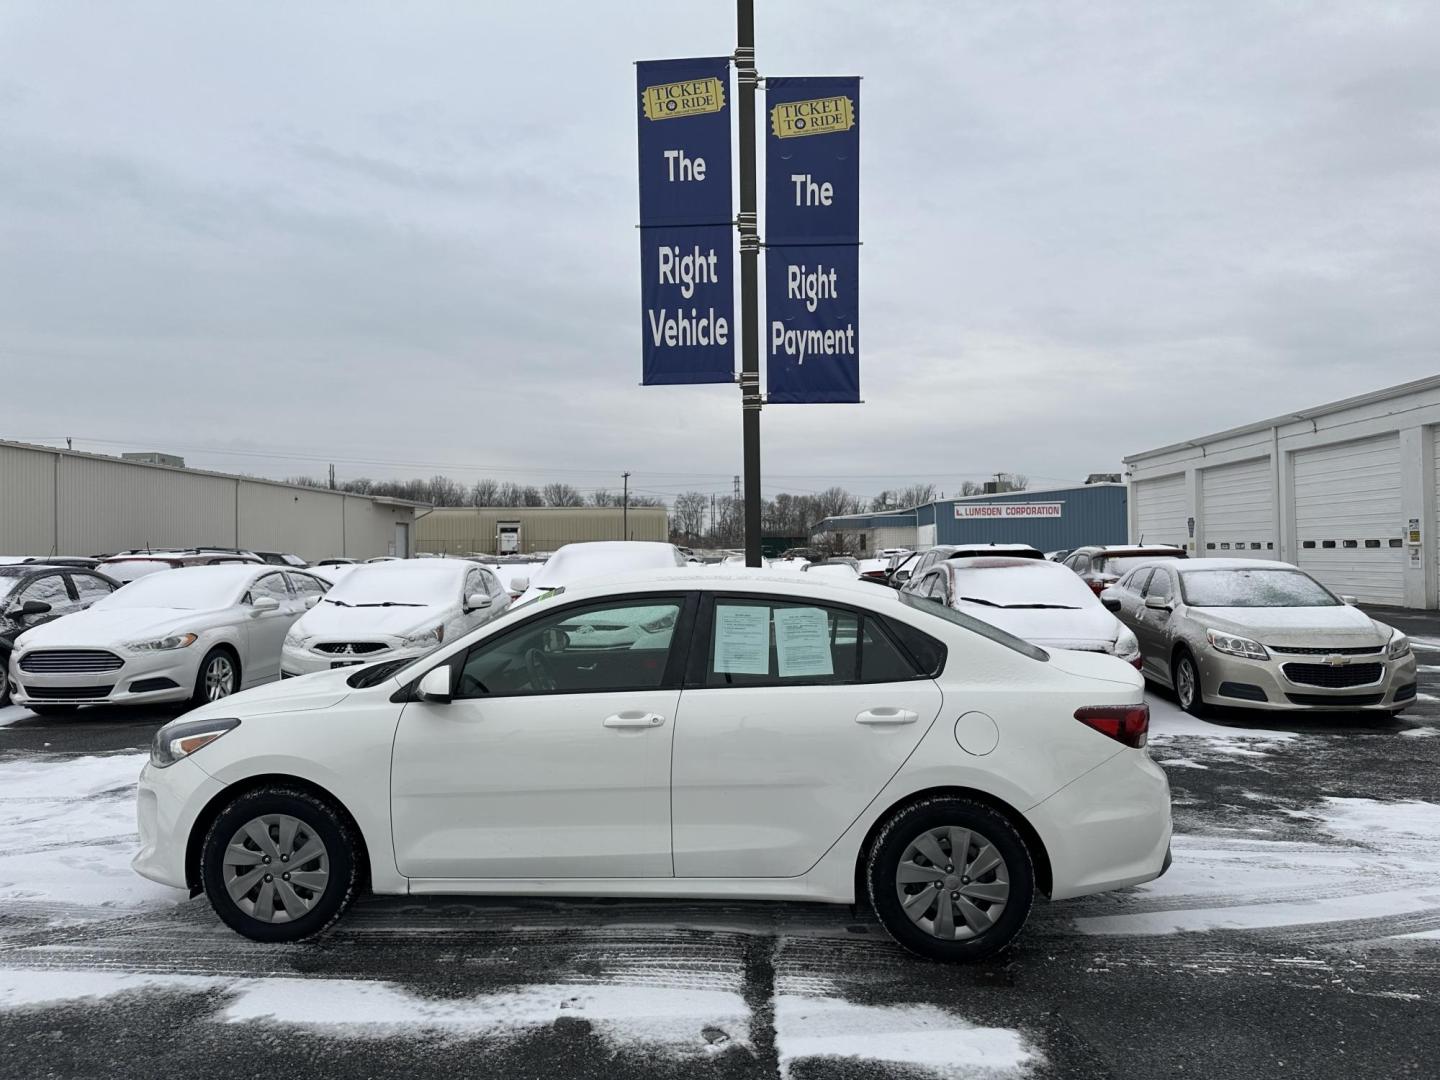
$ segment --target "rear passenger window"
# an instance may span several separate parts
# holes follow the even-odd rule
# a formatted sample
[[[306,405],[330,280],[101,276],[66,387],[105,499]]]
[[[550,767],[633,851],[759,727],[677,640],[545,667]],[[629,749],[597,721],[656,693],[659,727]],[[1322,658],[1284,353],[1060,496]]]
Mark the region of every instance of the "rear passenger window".
[[[857,681],[858,616],[853,613],[814,605],[718,599],[713,607],[706,685],[712,687],[850,683]]]
[[[891,682],[913,679],[918,674],[910,661],[899,650],[875,619],[867,617],[864,621],[859,653],[860,682],[866,683]]]
[[[944,645],[933,637],[905,623],[888,619],[885,625],[900,646],[913,661],[920,677],[933,677],[939,675],[944,667],[947,653]]]

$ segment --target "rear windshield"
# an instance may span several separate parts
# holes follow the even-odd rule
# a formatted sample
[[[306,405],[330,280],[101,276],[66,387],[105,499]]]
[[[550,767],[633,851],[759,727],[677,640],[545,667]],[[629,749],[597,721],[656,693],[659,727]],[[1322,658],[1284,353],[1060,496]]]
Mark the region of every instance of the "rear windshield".
[[[1153,553],[1110,557],[1099,555],[1093,557],[1092,565],[1094,572],[1118,577],[1141,565],[1154,562],[1160,559],[1177,557],[1174,551],[1158,551]]]
[[[1339,606],[1342,602],[1317,582],[1301,571],[1276,569],[1219,569],[1182,572],[1180,576],[1182,593],[1187,605],[1202,607],[1239,607],[1254,608]]]
[[[899,594],[901,602],[917,610],[952,623],[1038,661],[1048,661],[1049,655],[1046,651],[997,627],[958,611],[934,599],[914,593],[903,592]]]

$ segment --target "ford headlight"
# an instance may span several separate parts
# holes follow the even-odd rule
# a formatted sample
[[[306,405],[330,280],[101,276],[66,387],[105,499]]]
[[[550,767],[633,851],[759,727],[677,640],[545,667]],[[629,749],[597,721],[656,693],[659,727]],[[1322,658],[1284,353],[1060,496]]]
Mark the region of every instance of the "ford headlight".
[[[193,633],[184,633],[151,640],[127,643],[124,647],[131,651],[140,653],[175,650],[187,647],[194,643],[197,639],[197,635]]]
[[[1401,659],[1411,654],[1411,646],[1408,638],[1403,632],[1396,630],[1390,640],[1388,648],[1388,659],[1392,661]]]
[[[402,638],[402,647],[411,647],[432,646],[443,642],[445,625],[441,624],[412,634]]]
[[[1206,634],[1208,643],[1217,651],[1250,659],[1265,660],[1269,659],[1269,654],[1263,645],[1250,639],[1224,633],[1211,629]]]
[[[150,761],[156,768],[164,768],[204,747],[240,724],[240,720],[229,718],[191,721],[175,721],[165,725],[155,734],[150,751]]]

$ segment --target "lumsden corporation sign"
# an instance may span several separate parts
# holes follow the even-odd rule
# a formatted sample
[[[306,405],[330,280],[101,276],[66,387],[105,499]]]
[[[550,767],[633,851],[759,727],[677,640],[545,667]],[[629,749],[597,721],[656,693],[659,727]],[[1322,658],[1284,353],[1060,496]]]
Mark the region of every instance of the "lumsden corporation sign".
[[[955,504],[954,511],[956,519],[981,518],[1058,518],[1062,517],[1063,503],[1059,502],[1046,503],[1034,502],[1007,502],[1005,503]]]

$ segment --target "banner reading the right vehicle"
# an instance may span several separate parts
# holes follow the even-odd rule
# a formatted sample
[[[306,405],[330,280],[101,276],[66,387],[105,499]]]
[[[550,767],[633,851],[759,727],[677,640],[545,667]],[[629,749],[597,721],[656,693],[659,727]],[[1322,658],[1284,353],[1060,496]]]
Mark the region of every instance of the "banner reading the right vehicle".
[[[859,402],[858,341],[859,79],[854,77],[767,78],[766,185],[766,319],[764,335],[768,345],[768,400],[771,404]]]

